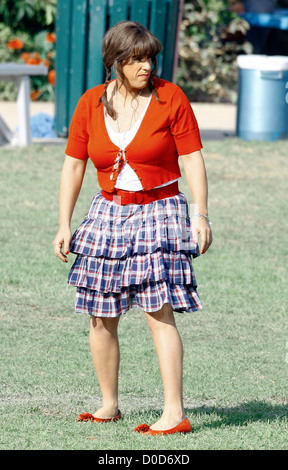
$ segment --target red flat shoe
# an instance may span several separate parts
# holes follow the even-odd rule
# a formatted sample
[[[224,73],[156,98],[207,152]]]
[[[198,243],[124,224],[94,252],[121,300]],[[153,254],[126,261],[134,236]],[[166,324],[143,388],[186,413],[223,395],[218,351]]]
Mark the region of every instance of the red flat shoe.
[[[141,424],[136,427],[134,431],[147,435],[162,435],[178,433],[187,433],[192,431],[192,427],[187,417],[186,419],[176,426],[168,430],[155,430],[151,429],[149,425],[145,424]]]
[[[83,413],[78,416],[77,423],[78,421],[82,421],[86,422],[89,421],[93,422],[100,423],[114,422],[120,420],[122,416],[120,410],[118,410],[118,414],[115,417],[111,418],[98,418],[89,413]]]

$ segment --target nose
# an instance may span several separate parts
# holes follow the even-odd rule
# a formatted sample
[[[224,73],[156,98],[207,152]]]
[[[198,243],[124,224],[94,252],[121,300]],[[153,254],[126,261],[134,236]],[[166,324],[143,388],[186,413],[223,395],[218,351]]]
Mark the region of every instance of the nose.
[[[151,69],[151,60],[152,59],[148,58],[144,60],[142,64],[142,66],[145,70],[150,71]]]

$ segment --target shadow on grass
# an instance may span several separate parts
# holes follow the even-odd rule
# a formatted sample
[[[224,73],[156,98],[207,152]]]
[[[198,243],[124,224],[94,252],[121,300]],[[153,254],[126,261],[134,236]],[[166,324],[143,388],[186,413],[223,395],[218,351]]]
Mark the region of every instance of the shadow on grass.
[[[278,404],[274,404],[269,402],[253,400],[255,401],[245,402],[233,407],[204,406],[189,408],[185,408],[186,414],[191,422],[194,431],[200,431],[206,428],[210,429],[214,429],[227,426],[245,426],[256,422],[267,423],[286,421],[288,416],[288,403]],[[145,407],[140,411],[130,411],[130,417],[137,416],[137,420],[150,424],[160,418],[162,410],[157,409],[149,410]]]
[[[288,412],[288,404],[276,405],[262,401],[255,401],[247,402],[234,407],[226,407],[203,406],[194,408],[186,409],[187,416],[199,415],[201,416],[205,415],[210,418],[209,422],[198,425],[195,423],[193,426],[194,430],[203,429],[203,427],[214,428],[225,426],[244,426],[256,422],[265,422],[269,423],[278,420],[287,420]]]

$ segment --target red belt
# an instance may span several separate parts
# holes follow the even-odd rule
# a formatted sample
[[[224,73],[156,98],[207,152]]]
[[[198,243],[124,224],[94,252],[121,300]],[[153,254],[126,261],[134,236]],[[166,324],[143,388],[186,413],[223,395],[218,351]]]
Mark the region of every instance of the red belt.
[[[166,186],[159,188],[155,188],[150,190],[133,192],[117,189],[116,189],[111,193],[102,190],[102,196],[110,201],[113,200],[119,205],[136,204],[148,204],[156,200],[174,196],[179,194],[178,181],[177,181]]]

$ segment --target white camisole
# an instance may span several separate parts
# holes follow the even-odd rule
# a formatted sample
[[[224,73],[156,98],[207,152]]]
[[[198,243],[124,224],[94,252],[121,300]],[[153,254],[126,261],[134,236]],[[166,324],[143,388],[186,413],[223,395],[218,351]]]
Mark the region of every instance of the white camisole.
[[[125,134],[125,148],[130,144],[136,135],[137,131],[138,131],[146,112],[151,100],[152,96],[151,95],[144,110],[143,111],[132,128],[125,133],[120,133],[113,130],[107,118],[107,113],[104,107],[104,115],[106,128],[110,139],[113,143],[123,151],[123,157],[125,161],[125,149],[121,149],[124,134]],[[140,191],[143,189],[141,182],[135,172],[127,162],[125,162],[118,176],[115,184],[115,188],[133,192]],[[157,187],[160,187],[168,185],[178,180],[178,178],[174,180]]]

